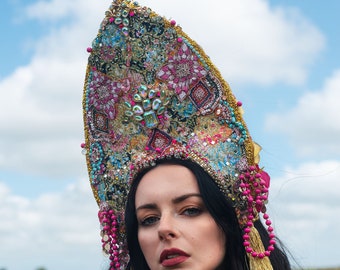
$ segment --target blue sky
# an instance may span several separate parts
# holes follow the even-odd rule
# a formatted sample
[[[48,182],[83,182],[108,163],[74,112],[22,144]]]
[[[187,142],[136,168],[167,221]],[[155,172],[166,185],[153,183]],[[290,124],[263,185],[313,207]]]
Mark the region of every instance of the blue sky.
[[[340,220],[335,214],[340,212],[340,117],[340,62],[339,0],[293,0],[229,0],[225,1],[211,0],[209,7],[204,0],[168,1],[143,0],[138,3],[150,6],[166,17],[175,19],[207,52],[230,84],[237,98],[243,102],[247,124],[254,140],[263,146],[261,163],[272,176],[270,209],[279,235],[302,266],[340,266],[340,261],[337,253],[340,231],[335,228]],[[0,58],[0,179],[0,266],[12,270],[33,269],[44,264],[49,270],[104,269],[105,260],[100,251],[99,227],[96,216],[97,209],[87,179],[84,157],[79,146],[83,139],[81,100],[87,57],[86,48],[91,44],[106,8],[110,5],[110,1],[80,0],[35,1],[31,0],[2,0],[1,5],[0,27],[2,35]]]

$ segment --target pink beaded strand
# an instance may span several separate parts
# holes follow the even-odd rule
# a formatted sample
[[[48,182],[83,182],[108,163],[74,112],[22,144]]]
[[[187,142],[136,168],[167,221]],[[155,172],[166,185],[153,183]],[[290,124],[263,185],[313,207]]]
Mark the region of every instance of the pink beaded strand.
[[[112,209],[104,209],[99,211],[98,215],[100,222],[102,226],[102,245],[103,251],[109,255],[110,262],[110,266],[109,270],[116,270],[120,269],[119,254],[119,248],[117,242],[117,218]]]
[[[267,213],[263,212],[263,218],[267,227],[270,239],[268,248],[263,252],[258,253],[251,248],[250,239],[250,235],[251,229],[254,225],[254,222],[258,213],[263,211],[263,207],[265,203],[268,198],[269,179],[263,179],[262,175],[259,171],[258,167],[254,166],[250,166],[248,172],[241,174],[239,178],[240,178],[241,182],[240,186],[243,190],[243,195],[247,200],[247,218],[246,225],[244,229],[243,244],[247,253],[251,254],[251,256],[256,257],[262,259],[262,258],[270,256],[270,253],[274,250],[275,240],[275,235],[273,232],[272,222],[271,222]]]

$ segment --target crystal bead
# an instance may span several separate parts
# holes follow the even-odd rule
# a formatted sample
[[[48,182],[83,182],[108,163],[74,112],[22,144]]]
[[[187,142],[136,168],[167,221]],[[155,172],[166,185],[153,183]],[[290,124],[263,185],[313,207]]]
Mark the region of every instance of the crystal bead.
[[[139,93],[141,97],[146,98],[147,98],[148,94],[147,91],[147,87],[145,85],[141,85],[139,88]]]
[[[123,27],[122,29],[122,33],[126,36],[128,36],[129,32],[129,31],[127,27]]]
[[[158,124],[158,120],[157,116],[156,116],[154,111],[147,111],[149,112],[145,112],[143,116],[144,116],[145,123],[146,127],[151,128],[153,128],[157,126]]]
[[[156,91],[152,89],[149,91],[149,96],[148,94],[149,99],[153,99],[156,95]]]
[[[163,107],[160,107],[157,111],[157,115],[160,115],[164,113],[165,109],[165,107],[161,106]]]
[[[138,121],[140,122],[141,121],[144,119],[142,116],[138,115],[137,114],[134,118]]]
[[[129,11],[125,9],[125,10],[122,11],[122,15],[123,17],[127,17],[129,13]]]
[[[133,110],[134,114],[138,115],[142,115],[144,112],[143,108],[139,105],[135,105],[133,108]]]
[[[126,112],[125,110],[125,115],[129,117],[133,116],[133,112],[128,110]]]
[[[118,25],[122,23],[122,19],[119,17],[115,18],[115,22],[114,20],[115,24],[117,24]]]
[[[129,24],[129,19],[125,18],[124,18],[122,22],[124,26],[128,26]]]
[[[159,99],[155,99],[152,104],[152,109],[156,111],[157,111],[162,103],[163,102]]]
[[[142,97],[138,94],[136,94],[133,96],[133,100],[136,102],[141,102],[142,101]]]
[[[143,108],[146,110],[150,110],[152,105],[151,104],[151,100],[149,99],[145,99],[144,101],[143,99],[142,105],[143,103]]]
[[[132,107],[130,103],[128,102],[124,102],[124,104],[127,109],[131,109]]]

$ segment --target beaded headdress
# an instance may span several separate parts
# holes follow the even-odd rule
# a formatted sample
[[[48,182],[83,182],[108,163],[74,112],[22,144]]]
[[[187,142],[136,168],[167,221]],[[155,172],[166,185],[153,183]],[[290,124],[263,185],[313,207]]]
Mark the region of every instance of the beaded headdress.
[[[85,130],[85,142],[82,146],[86,155],[90,181],[94,196],[100,208],[99,212],[103,249],[109,255],[111,262],[110,269],[125,269],[129,260],[124,223],[124,211],[129,188],[136,174],[143,169],[154,165],[157,160],[170,158],[189,159],[197,163],[212,176],[219,188],[232,203],[238,216],[240,225],[244,232],[244,245],[250,259],[252,269],[272,269],[268,258],[275,244],[271,226],[264,206],[267,200],[269,183],[269,177],[258,165],[258,156],[259,148],[252,140],[242,117],[242,103],[235,98],[229,86],[200,46],[188,36],[174,20],[169,20],[158,15],[150,9],[130,0],[117,0],[112,3],[105,15],[97,35],[88,51],[89,55],[84,88],[83,107]],[[253,224],[261,211],[266,222],[271,240],[269,246],[265,250]]]

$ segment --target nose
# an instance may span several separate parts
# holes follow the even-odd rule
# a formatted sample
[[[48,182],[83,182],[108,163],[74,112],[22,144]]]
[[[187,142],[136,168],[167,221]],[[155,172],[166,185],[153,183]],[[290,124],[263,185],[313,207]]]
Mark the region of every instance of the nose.
[[[158,235],[160,240],[163,241],[174,239],[176,239],[179,235],[179,231],[176,224],[175,218],[170,215],[162,215],[162,216],[159,222],[158,231]]]

